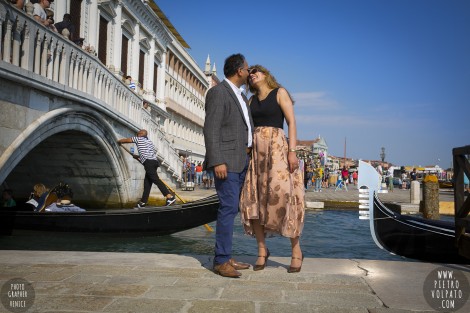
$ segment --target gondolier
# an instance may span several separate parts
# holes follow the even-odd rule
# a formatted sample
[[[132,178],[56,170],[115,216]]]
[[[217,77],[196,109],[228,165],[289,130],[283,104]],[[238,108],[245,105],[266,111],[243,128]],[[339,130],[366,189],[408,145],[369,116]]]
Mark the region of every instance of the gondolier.
[[[161,192],[166,198],[166,206],[173,204],[176,200],[174,196],[169,191],[165,185],[158,176],[157,171],[159,164],[153,142],[148,139],[146,129],[140,129],[135,137],[124,138],[117,141],[120,145],[124,143],[134,143],[137,145],[138,155],[133,155],[134,158],[139,160],[140,163],[143,164],[145,170],[144,187],[143,193],[140,201],[138,202],[137,207],[141,208],[145,207],[148,200],[152,184],[156,184]]]

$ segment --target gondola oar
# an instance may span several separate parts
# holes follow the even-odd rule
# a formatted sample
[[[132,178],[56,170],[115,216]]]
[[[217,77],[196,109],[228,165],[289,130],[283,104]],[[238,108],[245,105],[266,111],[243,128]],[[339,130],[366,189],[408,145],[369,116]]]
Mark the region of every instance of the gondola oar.
[[[162,180],[162,181],[168,189],[172,192],[173,192],[174,195],[184,203],[187,203],[187,201],[186,201],[178,195],[174,189],[173,189],[167,184]],[[204,226],[208,231],[213,232],[213,230],[208,224],[204,224]]]
[[[187,201],[186,201],[178,195],[174,189],[170,187],[167,183],[162,180],[161,180],[168,189],[183,203],[187,203]],[[135,156],[130,150],[125,147],[121,145],[122,148],[134,157]],[[208,231],[213,232],[213,230],[208,224],[204,224],[204,226]]]

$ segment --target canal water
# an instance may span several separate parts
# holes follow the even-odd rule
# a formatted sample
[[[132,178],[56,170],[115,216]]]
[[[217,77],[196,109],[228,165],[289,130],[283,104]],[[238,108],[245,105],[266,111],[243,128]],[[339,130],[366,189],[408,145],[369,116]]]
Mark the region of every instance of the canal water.
[[[62,251],[93,251],[183,254],[199,254],[212,255],[216,233],[207,231],[205,227],[201,226],[193,229],[166,236],[140,236],[64,233],[52,233],[19,231],[10,236],[0,236],[0,250],[39,250]],[[341,210],[306,211],[304,230],[301,239],[301,247],[306,257],[317,258],[332,258],[390,260],[412,260],[389,254],[375,245],[370,233],[368,220],[359,220],[357,211]],[[240,220],[237,216],[235,223],[235,228],[233,242],[233,255],[257,256],[256,240],[244,234]],[[290,242],[288,238],[277,236],[267,239],[267,244],[273,256],[290,256]],[[208,224],[215,229],[215,223]]]

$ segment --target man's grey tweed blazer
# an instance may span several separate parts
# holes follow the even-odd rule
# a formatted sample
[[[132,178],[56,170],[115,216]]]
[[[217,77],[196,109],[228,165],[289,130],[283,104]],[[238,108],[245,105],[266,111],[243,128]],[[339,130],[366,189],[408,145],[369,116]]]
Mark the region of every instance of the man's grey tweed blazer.
[[[246,150],[248,142],[248,127],[245,120],[241,106],[228,81],[224,80],[207,91],[205,104],[206,108],[206,114],[204,126],[204,133],[206,152],[205,160],[206,168],[212,168],[217,165],[226,163],[228,172],[240,172],[245,168],[247,155]],[[250,110],[248,107],[248,113],[252,131],[254,128]]]

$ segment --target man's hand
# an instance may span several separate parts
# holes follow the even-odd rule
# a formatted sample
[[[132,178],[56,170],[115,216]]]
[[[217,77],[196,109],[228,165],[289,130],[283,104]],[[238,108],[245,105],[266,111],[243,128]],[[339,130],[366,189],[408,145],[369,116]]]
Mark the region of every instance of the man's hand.
[[[214,170],[215,176],[219,179],[226,179],[227,177],[227,168],[226,164],[220,164],[216,166],[215,165]]]

